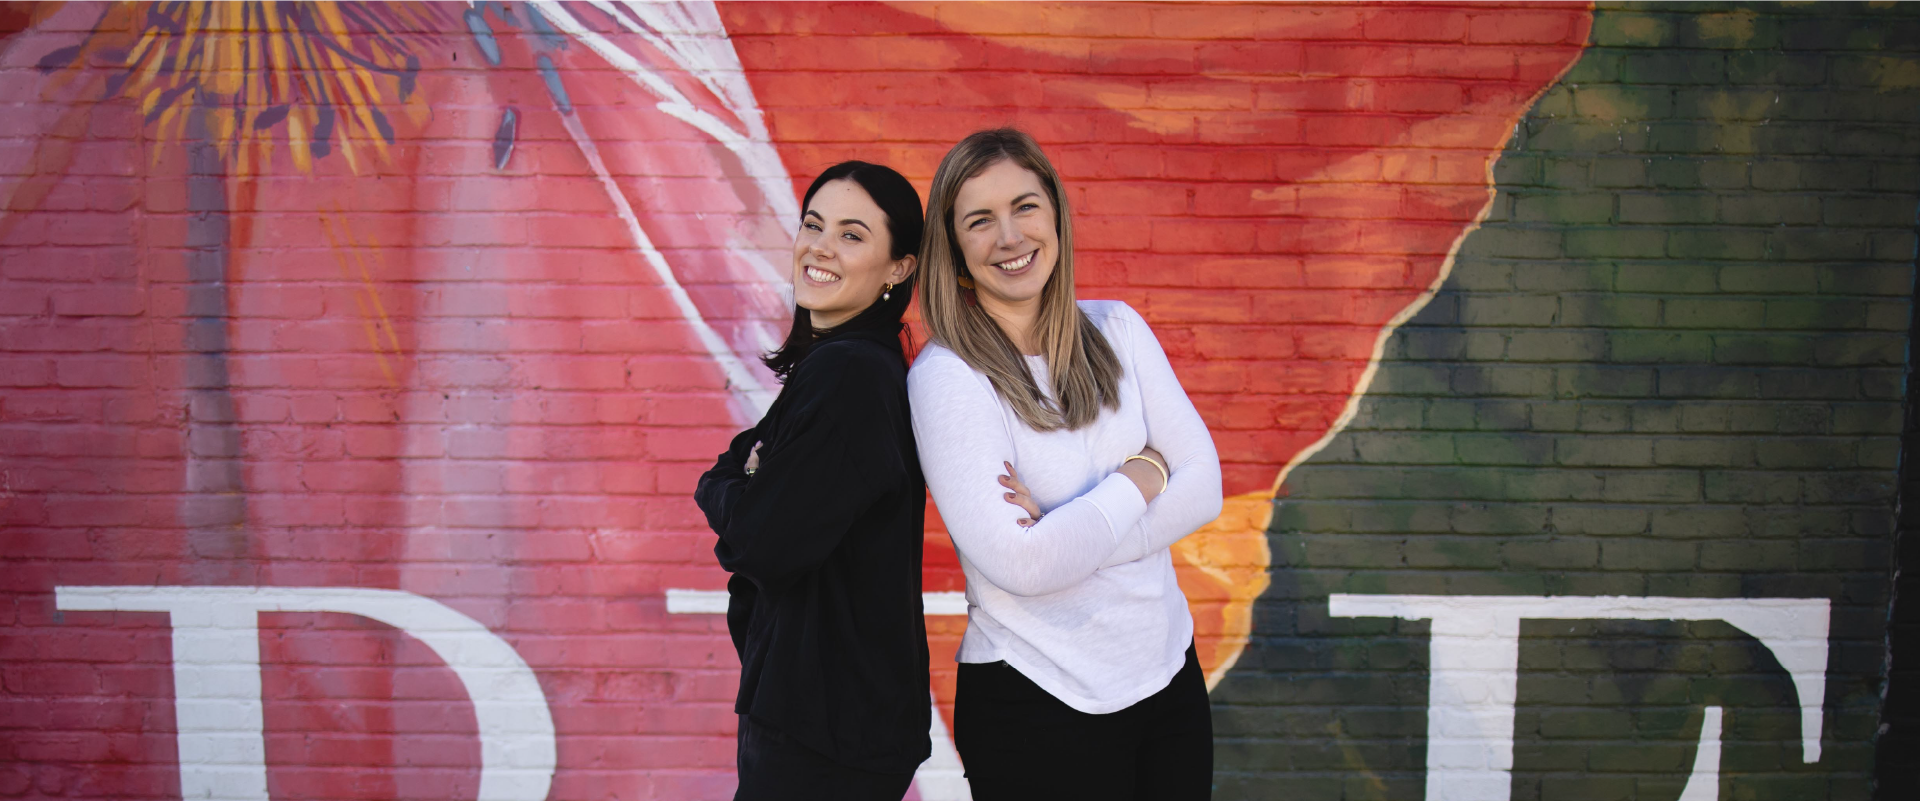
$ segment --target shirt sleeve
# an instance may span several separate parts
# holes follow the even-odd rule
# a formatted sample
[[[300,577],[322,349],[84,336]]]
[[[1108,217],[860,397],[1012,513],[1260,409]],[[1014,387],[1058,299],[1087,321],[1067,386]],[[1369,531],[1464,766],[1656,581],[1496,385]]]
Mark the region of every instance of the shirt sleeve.
[[[1004,462],[1016,462],[1015,449],[998,397],[958,358],[937,357],[925,359],[908,375],[910,409],[923,475],[960,555],[997,588],[1018,596],[1044,595],[1070,588],[1093,574],[1119,545],[1120,533],[1132,529],[1147,506],[1137,487],[1123,475],[1111,474],[1084,494],[1047,512],[1034,526],[1022,527],[1017,523],[1026,513],[1005,500],[1006,489],[997,481],[1005,472]]]
[[[887,489],[898,485],[908,472],[897,433],[902,416],[897,391],[882,385],[878,377],[899,375],[876,365],[859,365],[859,358],[821,352],[809,358],[830,358],[792,381],[782,392],[794,394],[773,438],[761,448],[759,470],[745,482],[728,509],[717,519],[709,513],[719,540],[714,549],[722,567],[751,580],[764,591],[777,591],[823,564],[855,523]]]
[[[694,495],[696,503],[705,515],[712,530],[719,532],[726,529],[733,511],[749,482],[749,477],[744,471],[744,465],[754,446],[759,443],[761,423],[736,434],[726,450],[718,456],[714,465],[699,478]]]
[[[1223,509],[1222,477],[1216,447],[1205,424],[1176,377],[1162,347],[1146,322],[1129,306],[1117,304],[1128,337],[1129,369],[1134,372],[1146,423],[1148,444],[1166,457],[1170,474],[1166,489],[1155,498],[1101,566],[1109,566],[1134,561],[1164,549],[1217,518]]]

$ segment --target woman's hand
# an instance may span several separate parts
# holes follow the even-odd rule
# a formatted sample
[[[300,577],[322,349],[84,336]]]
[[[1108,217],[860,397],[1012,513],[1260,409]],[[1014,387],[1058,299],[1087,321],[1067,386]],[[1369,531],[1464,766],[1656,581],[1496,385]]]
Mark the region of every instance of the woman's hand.
[[[1147,464],[1138,459],[1128,459],[1117,471],[1131,480],[1149,503],[1162,491],[1170,474],[1161,472],[1168,467],[1165,457],[1152,447],[1145,447],[1138,455],[1152,460],[1154,464]]]
[[[757,470],[759,466],[759,452],[764,443],[756,443],[745,462],[743,470],[747,475],[753,475]]]
[[[1028,527],[1034,526],[1042,515],[1036,503],[1032,500],[1029,490],[1019,479],[1016,471],[1009,462],[1003,462],[1008,473],[998,478],[1000,484],[1010,490],[1004,497],[1010,503],[1018,506],[1026,512],[1028,516],[1017,521],[1019,526]]]

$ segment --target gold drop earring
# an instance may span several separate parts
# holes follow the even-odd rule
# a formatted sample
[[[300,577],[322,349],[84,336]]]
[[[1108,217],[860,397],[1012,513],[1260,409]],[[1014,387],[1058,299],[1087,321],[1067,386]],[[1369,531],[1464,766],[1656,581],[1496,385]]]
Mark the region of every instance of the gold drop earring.
[[[892,283],[886,283],[883,289],[883,293],[881,299],[883,301],[890,301],[890,291],[894,284]]]

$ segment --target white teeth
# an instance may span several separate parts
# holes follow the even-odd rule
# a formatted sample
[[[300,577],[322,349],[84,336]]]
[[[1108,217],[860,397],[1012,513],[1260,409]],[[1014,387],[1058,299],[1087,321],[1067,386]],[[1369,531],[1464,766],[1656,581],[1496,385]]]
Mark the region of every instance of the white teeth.
[[[840,280],[839,276],[833,274],[813,267],[805,267],[805,273],[808,278],[817,282],[824,283],[834,282]]]
[[[1021,269],[1030,264],[1037,252],[1037,250],[1017,259],[993,265],[998,268],[1007,271],[1011,271]]]

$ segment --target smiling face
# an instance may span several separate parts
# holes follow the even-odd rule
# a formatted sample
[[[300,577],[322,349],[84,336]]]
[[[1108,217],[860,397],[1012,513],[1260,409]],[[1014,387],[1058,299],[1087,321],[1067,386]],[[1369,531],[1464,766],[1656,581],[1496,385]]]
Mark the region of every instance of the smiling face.
[[[1059,236],[1055,226],[1056,210],[1039,176],[1009,159],[1002,159],[961,185],[953,203],[953,230],[965,262],[963,267],[973,278],[980,304],[995,318],[1029,320],[1038,313],[1041,295],[1055,269],[1059,254]]]
[[[831,328],[847,322],[878,300],[886,284],[898,284],[911,274],[915,257],[909,254],[899,259],[890,258],[892,243],[886,215],[859,184],[846,179],[832,181],[820,187],[807,205],[794,243],[793,276],[795,303],[811,313],[811,324],[817,329]]]

